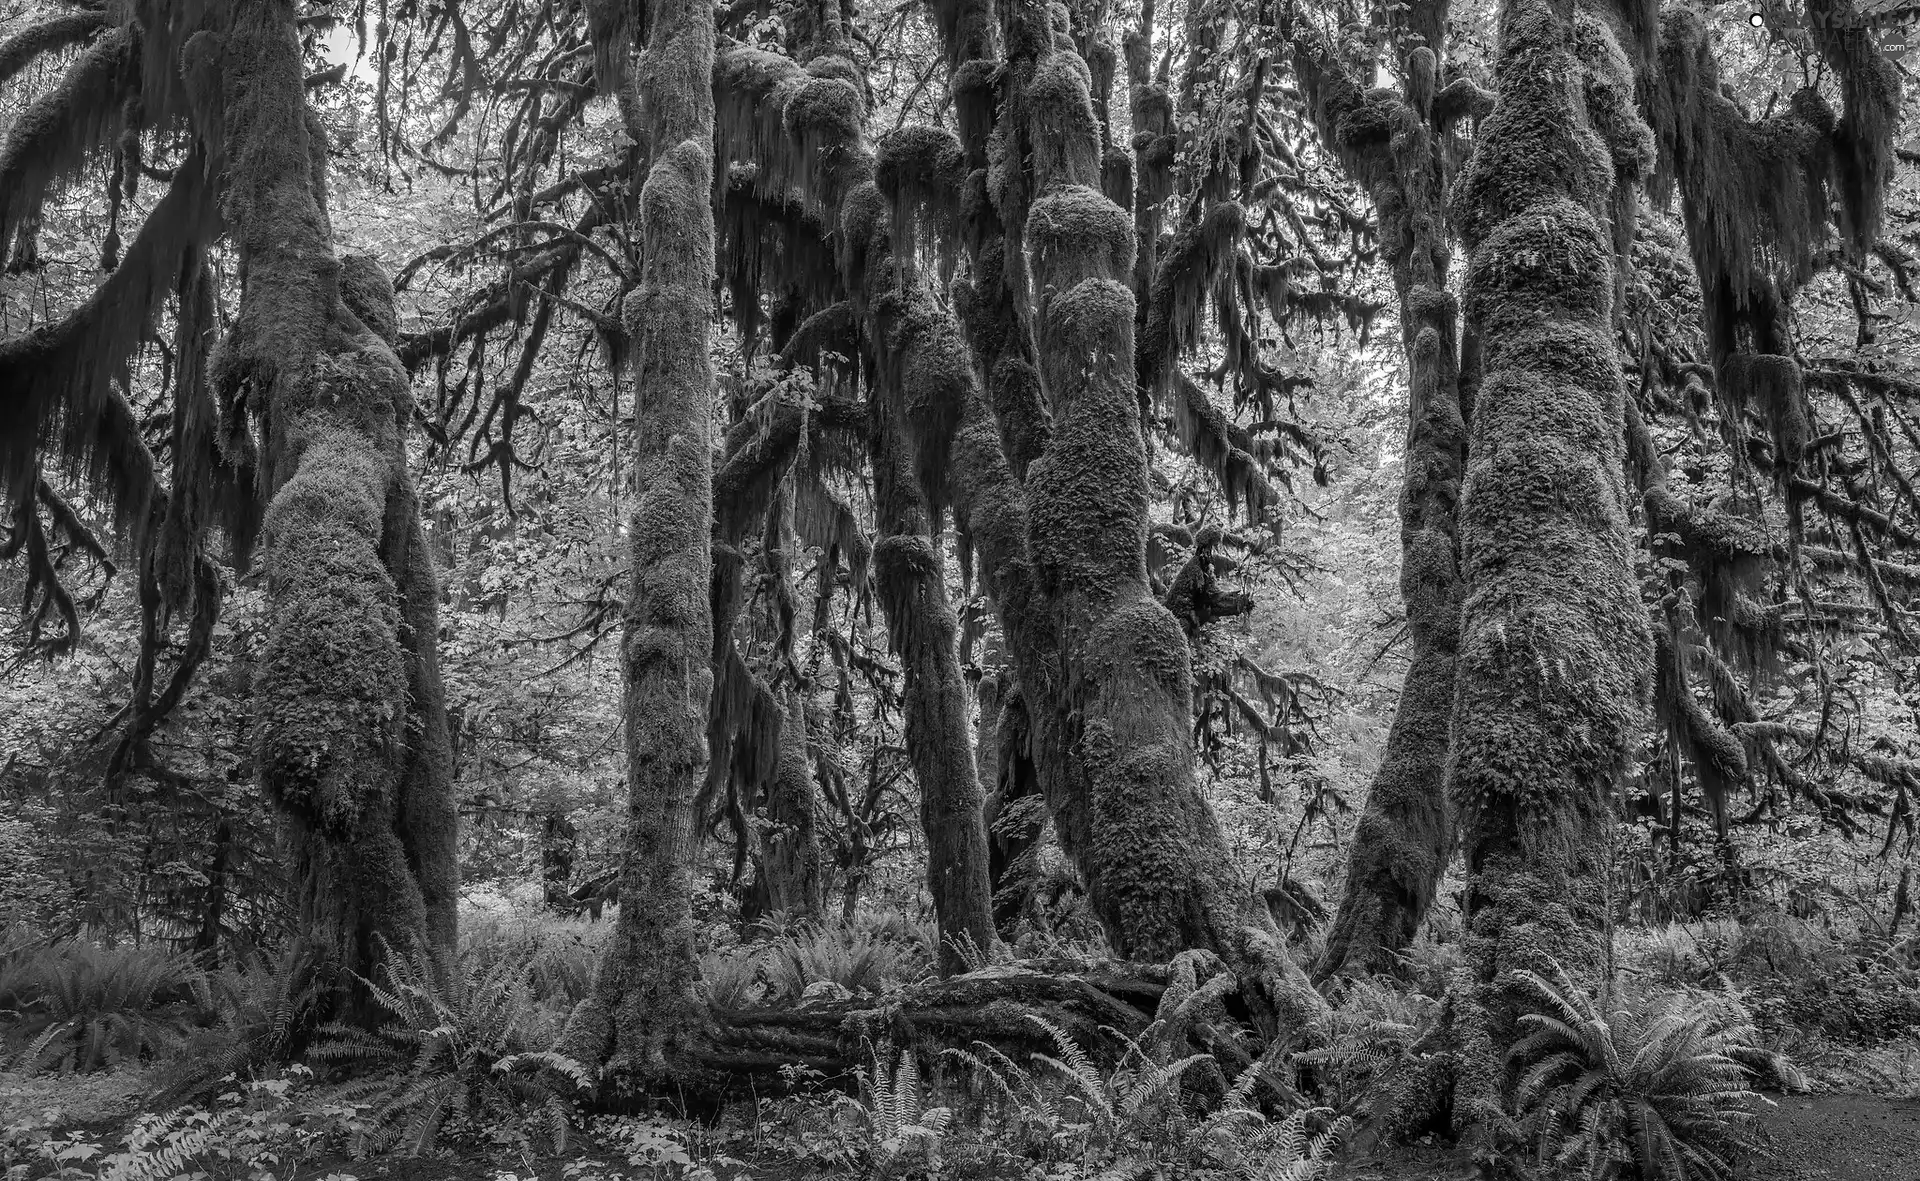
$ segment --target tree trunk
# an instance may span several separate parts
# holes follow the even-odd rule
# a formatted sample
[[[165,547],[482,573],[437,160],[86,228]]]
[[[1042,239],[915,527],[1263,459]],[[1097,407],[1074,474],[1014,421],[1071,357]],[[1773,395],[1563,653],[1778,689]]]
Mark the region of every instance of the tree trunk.
[[[941,938],[939,961],[943,974],[966,971],[968,955],[989,952],[995,941],[982,794],[970,741],[966,693],[957,655],[957,619],[945,588],[945,556],[932,534],[924,498],[915,481],[899,412],[902,391],[883,381],[872,390],[873,423],[870,437],[878,536],[873,558],[876,589],[888,623],[890,646],[901,658],[905,680],[903,696],[906,747],[921,791],[921,821],[928,849],[927,879]]]
[[[1179,624],[1151,592],[1146,571],[1146,465],[1134,370],[1134,218],[1103,194],[1101,135],[1085,68],[1039,3],[1021,0],[999,9],[1009,60],[992,62],[991,6],[964,2],[937,12],[951,63],[966,178],[959,201],[973,262],[971,282],[956,285],[955,301],[974,348],[982,386],[965,394],[953,443],[954,508],[976,545],[1030,713],[1036,769],[1064,851],[1087,882],[1090,898],[1120,955],[1163,959],[1189,947],[1217,951],[1249,985],[1254,1009],[1293,1031],[1320,1009],[1320,1000],[1280,947],[1272,918],[1240,877],[1194,774],[1190,727],[1191,654]]]
[[[816,827],[818,801],[808,743],[807,706],[803,689],[787,688],[785,716],[781,727],[777,768],[768,786],[765,811],[772,828],[761,839],[759,865],[765,908],[786,913],[790,918],[818,918],[824,903],[821,873],[821,854]]]
[[[1296,47],[1295,59],[1322,138],[1368,191],[1379,216],[1382,250],[1394,277],[1409,371],[1409,429],[1400,507],[1402,554],[1400,582],[1412,650],[1386,747],[1350,845],[1345,889],[1315,975],[1390,973],[1417,932],[1444,873],[1451,845],[1444,782],[1454,695],[1460,604],[1456,511],[1467,444],[1460,397],[1455,299],[1445,290],[1450,257],[1440,143],[1452,129],[1436,119],[1433,102],[1440,59],[1426,44],[1406,54],[1407,89],[1401,94],[1359,87],[1327,43],[1308,33]],[[1444,38],[1446,0],[1424,0],[1410,12],[1411,26],[1425,36]]]
[[[1465,307],[1484,344],[1484,376],[1475,400],[1460,518],[1464,599],[1449,792],[1459,816],[1468,872],[1469,947],[1478,987],[1462,1010],[1463,1065],[1455,1116],[1486,1134],[1505,1095],[1505,1055],[1518,1033],[1514,970],[1595,977],[1603,962],[1606,826],[1641,732],[1650,677],[1649,629],[1632,563],[1624,479],[1624,404],[1613,332],[1613,243],[1607,220],[1619,163],[1645,165],[1599,133],[1637,125],[1633,110],[1601,105],[1607,88],[1632,96],[1632,78],[1605,28],[1591,23],[1579,35],[1612,46],[1612,62],[1577,61],[1573,16],[1556,0],[1509,0],[1501,16],[1498,101],[1455,193],[1454,213],[1470,255]]]
[[[577,1010],[563,1043],[577,1058],[604,1062],[640,1080],[670,1075],[676,1051],[703,1026],[696,989],[699,970],[691,909],[694,799],[707,765],[706,722],[712,683],[711,545],[712,481],[710,318],[715,235],[712,210],[714,14],[705,0],[662,0],[649,6],[649,37],[638,63],[638,95],[648,126],[630,129],[652,158],[640,196],[641,283],[624,308],[634,356],[636,409],[633,454],[637,499],[629,527],[633,581],[627,604],[623,648],[630,801],[617,924],[591,997]]]
[[[243,284],[239,315],[214,364],[214,381],[262,416],[270,497],[265,523],[269,639],[256,688],[258,760],[263,787],[282,813],[293,853],[298,913],[344,968],[369,976],[384,954],[379,943],[450,956],[454,935],[456,829],[442,692],[437,668],[434,569],[423,545],[404,444],[412,403],[408,379],[391,347],[391,289],[364,259],[345,267],[333,254],[325,205],[325,146],[306,111],[299,37],[291,0],[253,0],[234,6],[225,40],[199,33],[187,46],[188,62],[217,67],[222,94],[196,94],[197,112],[224,111],[227,220],[239,248]]]
[[[989,873],[995,924],[1003,939],[1012,940],[1014,928],[1033,893],[1045,816],[1031,751],[1031,729],[1023,694],[1017,684],[1008,686],[1006,673],[992,673],[982,679],[979,694],[981,715],[976,746],[981,752],[982,780],[993,784],[984,810],[989,846]],[[992,767],[991,782],[983,768]]]

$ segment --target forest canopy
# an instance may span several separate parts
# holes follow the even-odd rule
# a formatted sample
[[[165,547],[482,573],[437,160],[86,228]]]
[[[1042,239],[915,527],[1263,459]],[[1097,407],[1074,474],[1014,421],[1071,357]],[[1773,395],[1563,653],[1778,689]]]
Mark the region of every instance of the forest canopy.
[[[1416,0],[1368,5],[1296,0],[0,0],[0,1069],[9,1177],[347,1174],[376,1154],[441,1155],[506,1176],[1328,1177],[1365,1159],[1383,1176],[1726,1178],[1902,1093],[1920,1029],[1920,358],[1917,10],[1899,0]],[[1831,1105],[1773,1119],[1762,1093],[1814,1089]],[[1860,1151],[1920,1153],[1920,1118],[1896,1107],[1897,1134]]]

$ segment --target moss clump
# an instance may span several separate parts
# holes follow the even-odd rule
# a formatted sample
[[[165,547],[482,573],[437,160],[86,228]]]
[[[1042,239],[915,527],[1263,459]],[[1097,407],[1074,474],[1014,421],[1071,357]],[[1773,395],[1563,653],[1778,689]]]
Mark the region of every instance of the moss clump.
[[[1612,247],[1590,211],[1569,200],[1549,197],[1526,208],[1525,215],[1504,219],[1489,232],[1471,258],[1465,313],[1493,340],[1547,318],[1581,321],[1608,313],[1612,302],[1611,269]]]
[[[1610,28],[1594,14],[1582,10],[1573,21],[1573,51],[1581,66],[1584,105],[1589,120],[1611,153],[1616,179],[1622,183],[1634,181],[1646,174],[1656,161],[1657,153],[1653,131],[1641,117],[1636,103],[1634,70]]]
[[[1613,191],[1612,153],[1586,119],[1581,75],[1565,40],[1564,21],[1537,3],[1508,4],[1501,13],[1502,52],[1496,70],[1500,100],[1481,128],[1479,144],[1453,195],[1453,219],[1470,251],[1475,250],[1494,227],[1536,206],[1566,200],[1597,213],[1605,207]],[[1555,68],[1539,68],[1538,62],[1552,58]]]
[[[944,129],[918,125],[901,129],[882,140],[875,157],[875,184],[891,205],[891,235],[895,254],[909,260],[916,251],[919,225],[932,229],[932,238],[949,270],[953,252],[957,248],[963,212],[963,198],[968,173],[964,151],[956,138]]]
[[[369,331],[391,346],[398,340],[398,320],[392,284],[377,259],[369,255],[357,254],[341,258],[340,295],[347,308]]]
[[[863,134],[866,104],[859,88],[841,78],[813,76],[798,87],[784,105],[781,114],[790,142],[797,146],[808,191],[824,208],[834,208],[848,189],[863,179],[867,164]]]
[[[925,125],[913,125],[900,129],[881,140],[876,152],[875,181],[888,199],[899,200],[904,196],[924,201],[937,199],[954,200],[967,175],[964,152],[959,140],[944,128]]]
[[[1027,225],[1033,268],[1047,276],[1049,284],[1063,290],[1086,279],[1129,273],[1134,258],[1134,228],[1131,216],[1099,192],[1081,185],[1055,188],[1032,204]]]
[[[266,518],[269,593],[274,603],[263,673],[257,680],[256,730],[262,778],[279,805],[299,811],[316,832],[335,838],[350,836],[367,810],[391,806],[396,784],[389,753],[401,743],[406,687],[397,637],[399,620],[393,583],[377,554],[385,504],[370,492],[386,483],[385,465],[367,454],[364,439],[325,428],[309,442],[299,471],[277,494]]]
[[[1031,149],[1032,190],[1042,194],[1055,184],[1092,184],[1098,181],[1101,144],[1097,121],[1089,93],[1089,80],[1086,65],[1076,54],[1057,52],[1047,55],[1035,69],[1024,96],[1028,118],[1027,133]]]
[[[1762,416],[1775,446],[1777,458],[1789,470],[1804,457],[1811,432],[1810,419],[1800,366],[1793,357],[1767,354],[1741,353],[1728,357],[1722,367],[1719,378],[1724,400],[1732,406],[1753,408]]]

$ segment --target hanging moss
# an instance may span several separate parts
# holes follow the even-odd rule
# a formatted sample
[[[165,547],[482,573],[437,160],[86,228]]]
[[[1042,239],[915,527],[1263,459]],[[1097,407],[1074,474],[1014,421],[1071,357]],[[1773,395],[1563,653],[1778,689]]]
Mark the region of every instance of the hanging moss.
[[[0,148],[0,243],[11,242],[22,218],[35,209],[50,186],[79,172],[94,149],[115,140],[124,129],[125,101],[138,92],[139,76],[132,37],[128,29],[116,28],[105,33],[70,65],[57,86],[28,106],[13,121]]]
[[[1655,678],[1654,696],[1656,720],[1678,741],[1693,765],[1719,836],[1725,838],[1728,831],[1728,804],[1734,793],[1748,785],[1749,769],[1745,750],[1733,732],[1720,725],[1694,697],[1686,676],[1679,643],[1668,631],[1655,631]],[[1670,821],[1676,833],[1679,828],[1677,813]]]
[[[1751,123],[1723,93],[1704,22],[1699,15],[1682,7],[1663,16],[1659,67],[1646,104],[1660,150],[1650,192],[1664,202],[1677,187],[1684,197],[1683,214],[1700,285],[1709,342],[1716,368],[1741,347],[1778,354],[1785,344],[1778,338],[1779,292],[1795,289],[1810,277],[1813,254],[1827,233],[1829,146],[1835,118],[1817,91],[1804,88],[1793,95],[1786,113]],[[1736,424],[1742,408],[1731,405],[1729,418]]]
[[[960,211],[955,199],[965,171],[958,145],[942,132],[913,128],[887,139],[877,159],[862,136],[865,107],[858,74],[830,44],[808,65],[804,82],[782,58],[723,55],[721,71],[756,91],[752,102],[738,101],[718,79],[724,142],[751,146],[760,189],[789,187],[834,230],[835,264],[871,375],[876,509],[883,537],[874,550],[875,584],[906,673],[907,748],[922,788],[929,847],[929,881],[944,936],[988,947],[993,938],[983,821],[953,640],[956,628],[936,544],[948,493],[949,452],[972,381],[968,358],[949,317],[925,292],[913,259],[916,221],[930,222],[940,241]],[[777,118],[786,140],[775,144],[767,134],[768,121]],[[951,947],[941,953],[948,968],[961,966]]]
[[[1024,99],[1031,114],[1028,132],[1032,155],[1027,167],[1031,169],[1033,192],[1044,192],[1056,183],[1097,185],[1100,169],[1099,133],[1090,96],[1088,70],[1076,53],[1053,53],[1042,60],[1029,83]]]
[[[1744,353],[1727,357],[1719,378],[1729,402],[1734,406],[1751,407],[1761,415],[1773,440],[1779,462],[1790,469],[1803,459],[1811,432],[1809,412],[1798,362],[1793,357]]]
[[[967,174],[963,150],[959,141],[943,128],[916,125],[899,130],[881,141],[876,156],[875,183],[892,208],[890,235],[893,251],[910,260],[921,240],[918,230],[924,225],[942,256],[944,270],[952,271],[952,251],[958,243],[962,212],[961,201]]]
[[[615,95],[627,86],[627,68],[637,31],[635,27],[636,7],[627,0],[582,0],[589,41],[593,48],[595,67],[594,72],[596,87],[601,95]]]
[[[72,314],[0,345],[0,386],[9,392],[0,402],[0,488],[13,504],[31,485],[41,454],[57,453],[113,510],[118,525],[143,524],[156,473],[134,417],[112,385],[132,358],[176,282],[183,260],[215,236],[217,224],[201,156],[193,155],[180,165],[170,186],[143,223],[119,268]]]
[[[1842,236],[1860,253],[1872,252],[1885,220],[1885,198],[1897,166],[1894,139],[1898,126],[1902,95],[1899,69],[1880,48],[1872,28],[1852,0],[1808,0],[1806,9],[1813,41],[1840,79],[1844,114],[1830,133],[1840,206]]]
[[[1182,374],[1177,381],[1177,394],[1171,403],[1171,421],[1176,439],[1213,477],[1233,512],[1244,511],[1249,520],[1263,520],[1268,508],[1278,503],[1279,497],[1266,478],[1262,466],[1252,453],[1254,440],[1215,405],[1204,390]]]
[[[1235,201],[1215,203],[1199,221],[1184,224],[1166,247],[1153,276],[1137,359],[1141,383],[1155,398],[1164,398],[1171,390],[1179,356],[1201,344],[1207,301],[1222,274],[1230,274],[1245,227],[1245,210]]]
[[[103,11],[78,10],[59,14],[31,25],[0,43],[0,86],[4,84],[40,57],[83,42],[106,27],[107,14]]]

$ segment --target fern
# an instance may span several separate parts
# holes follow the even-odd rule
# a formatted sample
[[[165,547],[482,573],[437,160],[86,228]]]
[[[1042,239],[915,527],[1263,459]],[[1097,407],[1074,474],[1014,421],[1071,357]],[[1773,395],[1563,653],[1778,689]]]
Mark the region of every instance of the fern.
[[[872,1154],[877,1164],[884,1164],[914,1150],[924,1152],[931,1163],[937,1160],[939,1141],[950,1122],[952,1112],[946,1107],[925,1108],[919,1069],[912,1051],[903,1050],[891,1071],[876,1052],[870,1069],[864,1067],[858,1072],[864,1102],[861,1106],[873,1138]]]
[[[446,1120],[454,1114],[519,1128],[523,1139],[530,1124],[538,1127],[557,1152],[565,1149],[568,1131],[566,1097],[593,1084],[593,1074],[582,1064],[540,1048],[547,1043],[537,1027],[527,963],[507,960],[463,969],[449,986],[443,986],[427,954],[417,947],[404,956],[387,947],[380,983],[362,979],[369,994],[390,1018],[375,1030],[335,1023],[322,1028],[323,1040],[310,1051],[315,1059],[360,1067],[375,1073],[360,1093],[374,1101],[368,1128],[356,1139],[355,1152],[402,1151],[411,1156],[431,1151]]]
[[[14,1001],[22,1014],[9,1033],[23,1045],[13,1064],[27,1074],[53,1065],[64,1070],[87,1071],[149,1057],[166,1057],[185,1046],[195,1003],[207,1001],[205,977],[186,958],[154,948],[101,948],[85,943],[67,943],[43,949],[11,972]]]
[[[295,1054],[311,1024],[322,990],[322,976],[313,946],[297,940],[272,958],[256,952],[241,969],[214,973],[208,978],[219,1014],[217,1027],[194,1036],[172,1082],[155,1101],[163,1109],[190,1097],[201,1096],[221,1080],[230,1076],[251,1077],[273,1063],[287,1061]]]
[[[1528,1032],[1510,1053],[1519,1073],[1512,1100],[1521,1128],[1531,1135],[1539,1160],[1593,1179],[1634,1178],[1638,1181],[1727,1181],[1740,1157],[1761,1152],[1755,1108],[1766,1101],[1749,1087],[1756,1070],[1792,1082],[1800,1077],[1787,1061],[1760,1048],[1758,1034],[1737,999],[1683,993],[1634,999],[1606,1013],[1558,967],[1553,980],[1526,971],[1513,977],[1538,1007],[1520,1018]]]
[[[1377,1126],[1402,1127],[1431,1112],[1433,1087],[1421,1068],[1431,1060],[1421,1052],[1421,1044],[1440,1022],[1441,1002],[1417,992],[1401,990],[1388,981],[1364,978],[1349,981],[1319,1023],[1316,1048],[1300,1054],[1295,1061],[1318,1071],[1319,1090],[1338,1111]]]

